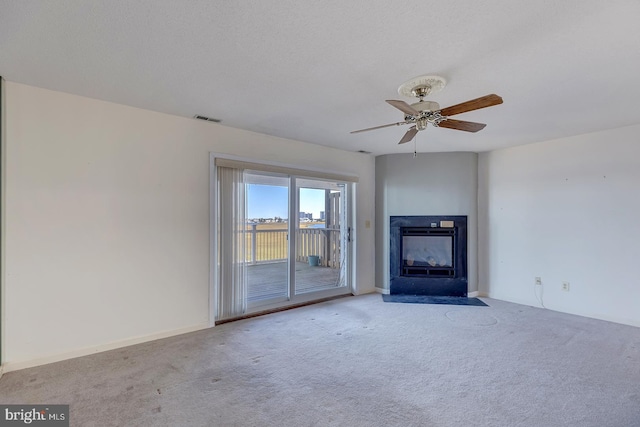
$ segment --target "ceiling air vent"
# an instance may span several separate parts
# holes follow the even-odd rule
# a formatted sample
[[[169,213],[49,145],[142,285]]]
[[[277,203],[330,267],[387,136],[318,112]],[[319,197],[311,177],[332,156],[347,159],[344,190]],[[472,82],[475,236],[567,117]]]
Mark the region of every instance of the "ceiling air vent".
[[[200,120],[212,122],[219,123],[221,122],[221,120],[200,115],[195,115],[194,118]]]
[[[371,152],[363,150],[359,150],[356,152],[360,153],[365,154],[371,154]]]

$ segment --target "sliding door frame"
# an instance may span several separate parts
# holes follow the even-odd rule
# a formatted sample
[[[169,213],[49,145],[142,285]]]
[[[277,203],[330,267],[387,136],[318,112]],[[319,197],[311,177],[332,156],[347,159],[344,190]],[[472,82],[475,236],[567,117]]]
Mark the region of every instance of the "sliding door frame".
[[[354,196],[356,190],[355,185],[358,181],[357,176],[315,169],[304,169],[298,166],[251,159],[243,157],[210,152],[210,265],[209,296],[209,326],[214,326],[217,319],[217,279],[219,271],[218,261],[219,257],[217,242],[220,236],[218,232],[217,179],[217,168],[216,161],[222,162],[252,165],[261,167],[246,167],[247,170],[255,171],[276,169],[280,171],[290,172],[289,207],[288,229],[289,233],[288,247],[289,251],[289,301],[263,305],[248,308],[245,314],[250,314],[262,311],[294,305],[337,296],[354,294],[355,279],[353,275],[355,258],[353,254],[355,228],[353,219],[355,215]],[[298,216],[297,207],[299,197],[296,193],[296,177],[307,179],[334,180],[345,183],[347,188],[345,202],[349,209],[344,215],[349,238],[345,240],[347,244],[344,248],[346,264],[344,273],[347,285],[340,287],[295,295],[295,262],[291,262],[292,254],[295,254],[295,241],[292,237],[295,232],[295,223]]]

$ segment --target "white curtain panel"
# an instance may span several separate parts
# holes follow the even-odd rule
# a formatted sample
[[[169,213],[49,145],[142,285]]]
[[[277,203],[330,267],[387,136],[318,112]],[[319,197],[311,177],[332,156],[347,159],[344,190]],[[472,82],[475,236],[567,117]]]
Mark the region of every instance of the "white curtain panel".
[[[246,310],[246,233],[246,202],[244,174],[242,169],[223,167],[217,166],[218,188],[218,237],[218,302],[216,320],[227,319],[243,315]]]

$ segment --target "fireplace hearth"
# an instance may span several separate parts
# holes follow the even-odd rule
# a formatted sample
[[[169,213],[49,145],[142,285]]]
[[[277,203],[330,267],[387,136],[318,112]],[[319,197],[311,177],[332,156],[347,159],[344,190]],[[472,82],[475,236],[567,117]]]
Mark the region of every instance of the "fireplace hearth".
[[[466,296],[468,283],[467,272],[467,216],[392,216],[390,220],[390,294],[449,296]]]

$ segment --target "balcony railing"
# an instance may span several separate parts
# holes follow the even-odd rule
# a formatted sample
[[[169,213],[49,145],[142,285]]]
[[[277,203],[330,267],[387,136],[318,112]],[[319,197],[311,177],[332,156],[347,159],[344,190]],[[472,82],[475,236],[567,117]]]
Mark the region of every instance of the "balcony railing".
[[[296,230],[296,253],[295,260],[299,262],[308,262],[309,256],[319,256],[319,266],[329,267],[336,269],[340,269],[340,229],[314,228],[301,228]],[[288,249],[288,229],[268,229],[260,230],[253,224],[247,229],[246,238],[247,253],[246,262],[253,264],[282,261],[287,259]]]
[[[329,267],[339,269],[340,267],[340,229],[325,229],[304,228],[296,230],[296,261],[307,262],[309,256],[315,255],[320,257],[319,261],[321,266]]]

